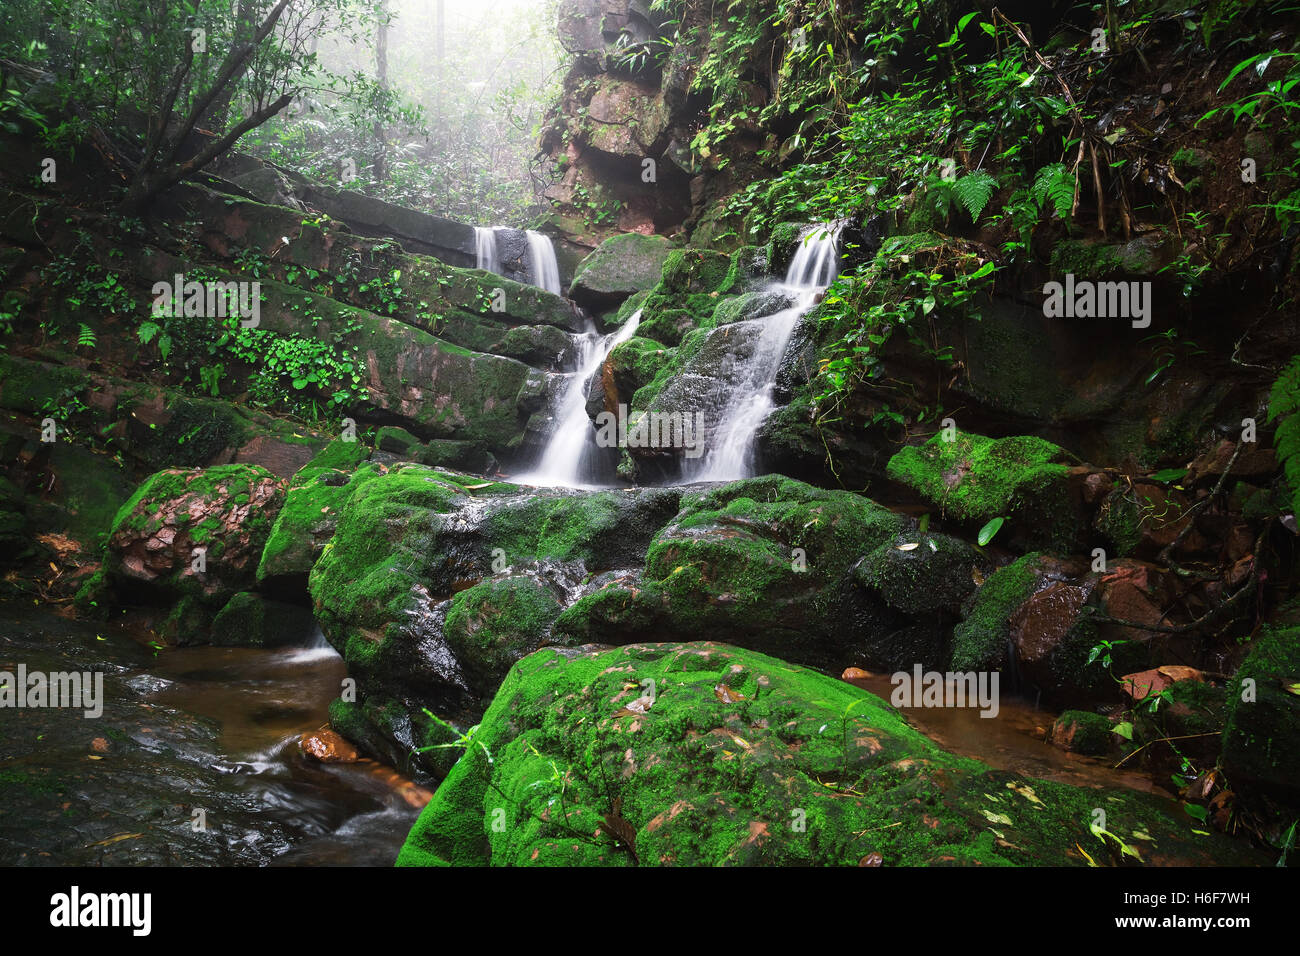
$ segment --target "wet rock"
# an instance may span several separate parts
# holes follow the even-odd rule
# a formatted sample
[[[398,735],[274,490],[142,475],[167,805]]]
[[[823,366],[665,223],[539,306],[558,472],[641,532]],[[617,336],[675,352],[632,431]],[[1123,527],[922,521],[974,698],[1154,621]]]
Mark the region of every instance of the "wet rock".
[[[1066,711],[1053,723],[1049,737],[1049,743],[1064,750],[1094,756],[1101,756],[1113,752],[1117,738],[1113,732],[1110,720],[1100,714],[1084,711]]]
[[[232,597],[213,620],[208,643],[219,646],[271,647],[307,644],[315,628],[310,610],[300,605],[271,600],[253,592],[242,592]]]
[[[370,453],[370,448],[361,442],[336,439],[290,479],[284,505],[277,514],[257,567],[257,585],[269,593],[299,600],[305,598],[308,572],[333,534],[343,505],[354,490],[356,481],[362,481],[381,472],[376,468],[358,472]]]
[[[421,815],[399,857],[399,865],[848,865],[877,856],[883,866],[938,864],[1087,865],[1080,846],[1095,858],[1111,859],[1102,838],[1089,831],[1092,808],[1105,801],[1109,831],[1138,848],[1145,861],[1220,861],[1234,852],[1225,837],[1192,835],[1193,820],[1173,818],[1160,802],[1132,792],[1085,789],[1018,777],[947,753],[910,726],[884,701],[856,687],[755,652],[713,643],[655,644],[614,649],[543,649],[519,662],[498,692],[470,746]],[[500,807],[507,825],[495,828],[484,807]]]
[[[330,729],[321,729],[316,731],[303,734],[299,743],[300,749],[305,756],[323,763],[354,763],[360,758],[357,750],[343,737]]]
[[[883,646],[900,625],[897,615],[854,577],[853,568],[864,554],[901,533],[904,520],[863,497],[847,492],[822,490],[778,476],[767,476],[733,483],[682,499],[682,510],[655,537],[646,555],[644,572],[635,585],[617,583],[581,599],[561,615],[554,631],[580,642],[624,643],[635,640],[688,639],[703,633],[726,633],[729,641],[799,662],[833,666],[876,640]]]

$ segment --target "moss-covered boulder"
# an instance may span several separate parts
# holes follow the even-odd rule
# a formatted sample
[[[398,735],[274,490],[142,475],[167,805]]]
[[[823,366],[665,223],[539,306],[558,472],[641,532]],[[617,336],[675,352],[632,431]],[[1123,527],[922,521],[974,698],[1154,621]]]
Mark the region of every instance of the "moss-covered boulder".
[[[1099,714],[1087,711],[1071,710],[1061,714],[1052,725],[1049,736],[1049,742],[1058,747],[1073,752],[1093,756],[1106,755],[1115,749],[1118,738],[1113,732],[1113,725],[1109,719]]]
[[[896,616],[854,579],[853,570],[860,558],[903,531],[905,520],[863,497],[849,492],[823,490],[777,475],[736,482],[683,498],[681,511],[656,535],[646,555],[645,570],[635,585],[616,581],[578,601],[557,620],[556,632],[580,641],[620,643],[659,637],[688,640],[703,634],[725,634],[729,642],[783,655],[786,659],[842,667],[874,633],[895,630]]]
[[[216,610],[235,592],[251,588],[266,541],[284,498],[284,482],[261,467],[249,465],[229,465],[193,470],[168,470],[151,475],[119,510],[108,538],[105,560],[106,577],[120,600],[167,604],[188,597]]]
[[[1068,468],[1060,461],[1066,453],[1053,443],[1029,435],[997,439],[963,432],[939,433],[923,445],[904,447],[889,462],[886,473],[892,479],[912,489],[946,515],[971,524],[983,524],[997,517],[1007,518],[1008,528],[1002,539],[1016,538],[1029,547],[1070,548],[1080,532],[1080,520],[1069,491]]]
[[[1262,630],[1252,642],[1250,652],[1229,684],[1221,765],[1234,789],[1250,789],[1274,794],[1290,800],[1300,796],[1300,626],[1271,626]]]
[[[456,658],[463,663],[463,672],[473,691],[489,699],[515,661],[538,648],[548,635],[552,623],[562,610],[561,597],[553,586],[533,576],[519,574],[486,580],[456,595],[448,610],[443,629],[444,639]]]
[[[665,260],[673,248],[665,237],[629,233],[612,237],[604,241],[578,266],[568,292],[569,297],[584,307],[598,311],[611,309],[635,293],[651,289],[659,282]]]
[[[615,406],[619,404],[630,405],[638,390],[649,384],[671,359],[672,351],[655,341],[639,336],[634,336],[616,347],[610,354],[602,370],[602,384],[607,402]]]
[[[546,626],[562,605],[543,601],[543,588],[558,602],[577,592],[587,572],[638,566],[653,535],[677,510],[681,492],[675,489],[591,493],[521,492],[516,487],[404,463],[356,482],[332,537],[312,569],[309,586],[317,618],[329,642],[342,652],[364,700],[389,700],[413,717],[428,706],[441,715],[474,719],[508,663],[547,637]],[[526,574],[538,580],[538,588],[506,578]]]
[[[1009,644],[1009,620],[1039,586],[1040,575],[1036,572],[1042,555],[1034,551],[984,577],[963,620],[953,629],[951,667],[955,671],[983,671],[1000,669],[1006,664]]]
[[[1080,865],[1119,862],[1121,840],[1149,864],[1222,862],[1234,858],[1228,840],[1191,834],[1192,820],[1173,819],[1157,800],[1134,792],[1082,789],[1008,774],[947,753],[906,723],[898,712],[867,691],[755,652],[712,643],[634,645],[616,649],[542,649],[519,662],[508,675],[465,752],[409,834],[398,865],[943,865]],[[1091,831],[1095,808],[1105,809],[1107,837]]]
[[[370,448],[362,442],[336,439],[292,477],[289,483],[284,504],[276,518],[257,566],[257,585],[270,592],[297,597],[305,594],[308,573],[334,532],[342,506],[355,488],[353,480],[359,467],[370,455]],[[369,469],[360,477],[367,478],[379,473],[376,469]]]

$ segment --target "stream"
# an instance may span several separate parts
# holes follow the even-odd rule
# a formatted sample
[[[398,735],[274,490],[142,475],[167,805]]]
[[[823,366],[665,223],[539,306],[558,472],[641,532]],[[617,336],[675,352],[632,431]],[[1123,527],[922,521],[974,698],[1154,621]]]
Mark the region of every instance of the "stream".
[[[277,649],[199,647],[154,649],[128,628],[67,619],[45,607],[0,603],[0,671],[14,672],[20,662],[31,672],[90,670],[104,673],[103,714],[89,719],[77,708],[0,709],[0,865],[209,865],[390,866],[420,809],[405,798],[415,788],[389,770],[371,762],[323,764],[302,757],[297,743],[302,733],[320,728],[345,672],[342,660],[328,647]],[[983,720],[974,709],[903,710],[911,722],[945,747],[1003,769],[1077,785],[1115,786],[1160,793],[1147,775],[1113,770],[1102,762],[1056,750],[1041,739],[1053,715],[1005,698],[997,718]],[[850,681],[887,699],[891,688],[885,676]]]
[[[42,606],[0,603],[0,671],[14,673],[21,662],[29,672],[99,671],[104,674],[103,713],[88,719],[79,708],[0,709],[0,865],[314,865],[390,866],[420,809],[406,801],[401,779],[372,762],[321,764],[300,755],[299,735],[325,725],[329,701],[337,695],[346,668],[330,647],[273,650],[203,647],[154,649],[126,628],[66,619]]]

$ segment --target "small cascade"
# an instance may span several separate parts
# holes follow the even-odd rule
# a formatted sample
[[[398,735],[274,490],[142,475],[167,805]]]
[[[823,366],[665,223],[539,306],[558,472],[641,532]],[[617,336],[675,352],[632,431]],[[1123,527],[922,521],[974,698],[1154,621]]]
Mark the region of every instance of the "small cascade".
[[[601,336],[592,324],[586,332],[577,337],[578,351],[577,370],[567,374],[555,408],[555,423],[546,447],[537,466],[532,472],[511,479],[519,483],[550,487],[581,487],[595,485],[609,478],[601,469],[595,429],[586,409],[589,382],[615,347],[633,337],[640,323],[641,311],[637,309],[616,332]]]
[[[750,321],[763,324],[756,343],[737,380],[720,398],[721,419],[713,430],[705,453],[696,460],[684,459],[682,482],[729,481],[752,476],[755,472],[753,441],[758,429],[774,408],[773,387],[788,344],[800,321],[816,303],[818,294],[833,282],[838,272],[838,238],[842,222],[813,226],[804,231],[783,283],[773,285],[776,290],[792,294],[796,300],[794,305],[768,316]]]
[[[476,242],[476,268],[490,272],[500,274],[500,265],[496,246],[495,227],[474,227]]]
[[[529,260],[529,276],[532,284],[558,296],[562,293],[558,266],[553,244],[549,237],[533,230],[526,230]]]

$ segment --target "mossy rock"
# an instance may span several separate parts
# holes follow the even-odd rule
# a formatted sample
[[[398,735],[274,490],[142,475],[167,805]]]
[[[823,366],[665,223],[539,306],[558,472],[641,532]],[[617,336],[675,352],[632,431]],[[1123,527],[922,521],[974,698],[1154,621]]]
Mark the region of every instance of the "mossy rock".
[[[703,633],[725,635],[728,641],[803,662],[842,666],[846,655],[873,630],[895,630],[896,618],[853,581],[852,567],[866,552],[901,533],[904,520],[864,497],[848,492],[823,490],[778,475],[734,482],[711,491],[684,496],[680,513],[656,535],[647,552],[644,571],[634,590],[618,584],[580,599],[557,620],[555,632],[582,640],[621,643],[654,638],[687,639]]]
[[[611,308],[636,293],[648,290],[659,282],[665,261],[673,249],[668,239],[631,233],[611,237],[603,242],[578,265],[568,292],[570,298],[586,307],[600,311]]]
[[[494,587],[472,587],[509,567],[517,572],[536,563],[567,568],[576,588],[586,571],[639,565],[652,535],[676,512],[681,491],[666,489],[582,494],[551,492],[522,493],[516,486],[456,475],[413,464],[360,480],[342,510],[336,531],[310,573],[309,586],[318,622],[332,645],[341,651],[365,699],[376,698],[411,702],[412,717],[426,705],[443,714],[474,716],[481,711],[487,673],[499,665],[476,659],[497,660],[470,640],[482,627],[471,628],[458,610],[450,633],[443,629],[454,598],[468,587],[474,594],[459,599],[461,607]],[[452,638],[472,657],[461,660]]]
[[[655,341],[639,336],[634,336],[616,347],[610,354],[602,374],[612,386],[612,393],[607,384],[605,394],[617,403],[630,405],[638,390],[649,384],[672,359],[672,351]]]
[[[682,249],[672,251],[665,260],[662,271],[661,291],[672,294],[707,294],[722,291],[732,267],[731,257],[726,254],[702,249]]]
[[[1103,756],[1115,749],[1116,738],[1111,721],[1102,715],[1086,711],[1072,710],[1061,714],[1053,724],[1050,739],[1053,744],[1069,751],[1092,756]]]
[[[1264,629],[1253,639],[1249,653],[1228,685],[1227,712],[1220,765],[1234,789],[1268,793],[1290,801],[1300,798],[1300,694],[1300,626],[1281,627],[1273,626]]]
[[[1036,570],[1042,555],[1035,551],[1019,558],[1011,564],[998,569],[986,578],[975,594],[973,602],[963,621],[953,629],[951,669],[962,672],[999,669],[1006,664],[1008,646],[1010,617],[1033,593],[1040,580]]]
[[[332,537],[343,505],[355,488],[356,472],[370,454],[370,448],[361,442],[336,439],[291,478],[283,506],[276,518],[258,564],[257,579],[258,586],[280,595],[298,597],[305,595],[308,573],[326,544]],[[378,475],[377,469],[366,469],[361,476],[361,480]]]
[[[302,606],[268,599],[254,592],[242,592],[233,596],[216,616],[211,625],[209,643],[217,646],[272,647],[307,644],[315,628],[310,610]]]
[[[1192,834],[1193,821],[1174,819],[1158,800],[1132,791],[1077,788],[1005,773],[943,751],[879,698],[856,687],[758,653],[715,643],[638,644],[616,649],[541,649],[513,666],[464,753],[408,835],[397,865],[677,865],[1087,865],[1087,857],[1117,863],[1120,854],[1089,829],[1096,807],[1105,808],[1108,831],[1137,849],[1147,864],[1236,860],[1227,838]]]
[[[976,588],[975,576],[987,570],[988,561],[979,551],[962,540],[940,534],[906,532],[879,546],[868,554],[857,567],[855,573],[863,585],[877,591],[888,605],[909,616],[930,615],[947,615],[956,617],[967,598]]]
[[[905,447],[888,462],[887,476],[909,487],[948,516],[978,526],[1000,516],[1008,519],[1008,531],[1002,540],[1013,537],[1027,547],[1048,547],[1067,551],[1079,536],[1082,523],[1069,493],[1067,467],[1059,461],[1067,453],[1053,443],[1030,435],[996,439],[958,431],[950,441],[942,431],[923,445]]]
[[[251,589],[262,552],[284,498],[283,482],[261,466],[226,465],[198,470],[166,470],[150,476],[116,514],[106,545],[105,572],[119,598],[168,603],[187,596],[218,609],[234,592]]]
[[[528,575],[512,575],[483,581],[455,596],[448,611],[443,630],[444,639],[460,664],[472,690],[489,699],[514,662],[538,648],[549,634],[551,625],[562,609],[559,600],[551,587]]]

